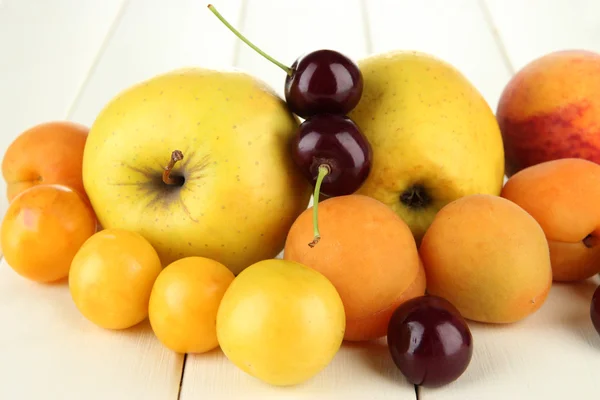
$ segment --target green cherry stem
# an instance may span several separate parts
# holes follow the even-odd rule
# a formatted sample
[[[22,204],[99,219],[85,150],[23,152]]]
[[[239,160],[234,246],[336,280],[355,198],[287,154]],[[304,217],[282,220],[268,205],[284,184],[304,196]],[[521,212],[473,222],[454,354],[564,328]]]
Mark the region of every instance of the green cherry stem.
[[[287,75],[291,75],[293,71],[291,68],[280,62],[276,60],[260,49],[251,42],[243,35],[228,22],[216,9],[211,3],[207,6],[213,14],[225,25],[241,40],[254,50],[265,58],[273,63],[285,71]]]
[[[309,247],[314,247],[319,241],[321,239],[318,225],[318,210],[319,198],[320,190],[322,182],[326,175],[331,172],[331,168],[326,164],[321,164],[318,169],[318,175],[315,186],[314,190],[313,221],[314,237],[313,241],[309,243]]]

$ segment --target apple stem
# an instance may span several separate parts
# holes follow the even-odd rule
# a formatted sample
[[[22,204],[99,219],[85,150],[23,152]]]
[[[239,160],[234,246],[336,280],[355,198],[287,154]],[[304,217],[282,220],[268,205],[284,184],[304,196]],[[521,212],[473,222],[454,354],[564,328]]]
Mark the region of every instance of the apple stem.
[[[251,42],[229,23],[216,9],[212,4],[209,4],[208,7],[212,13],[216,15],[216,17],[234,33],[237,37],[262,56],[276,65],[286,72],[286,74],[291,76],[293,71],[291,68],[280,62],[276,60],[264,52]]]
[[[331,172],[331,167],[326,164],[321,164],[318,169],[318,174],[316,182],[314,191],[313,208],[313,221],[314,237],[313,241],[309,243],[309,247],[314,247],[319,241],[321,239],[318,225],[318,210],[319,198],[320,190],[322,182],[326,175]]]
[[[183,159],[183,153],[179,150],[174,150],[171,155],[171,158],[168,164],[164,169],[162,177],[163,182],[168,185],[179,185],[182,181],[179,179],[175,179],[169,175],[177,162]]]

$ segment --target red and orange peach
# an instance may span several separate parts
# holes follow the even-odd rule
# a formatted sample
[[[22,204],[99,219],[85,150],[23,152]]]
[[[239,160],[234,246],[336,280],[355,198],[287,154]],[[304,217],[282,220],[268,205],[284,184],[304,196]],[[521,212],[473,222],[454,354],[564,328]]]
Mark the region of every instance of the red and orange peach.
[[[543,162],[563,158],[581,158],[600,163],[600,82],[600,53],[581,50],[564,50],[550,53],[534,60],[517,72],[509,82],[502,93],[497,110],[497,119],[502,133],[505,149],[506,173],[509,177],[522,169]]]

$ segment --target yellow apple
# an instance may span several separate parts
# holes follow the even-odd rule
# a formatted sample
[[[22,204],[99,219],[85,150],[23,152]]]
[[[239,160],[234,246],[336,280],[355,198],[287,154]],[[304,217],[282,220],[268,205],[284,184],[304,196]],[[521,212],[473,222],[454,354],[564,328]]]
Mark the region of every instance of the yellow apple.
[[[290,156],[290,147],[298,122],[275,92],[262,82],[241,71],[191,68],[172,71],[154,77],[125,90],[109,102],[98,116],[91,128],[84,152],[83,177],[84,186],[103,228],[119,228],[138,232],[155,247],[164,266],[187,256],[201,256],[219,261],[237,274],[246,267],[258,261],[276,256],[283,248],[287,232],[295,219],[307,207],[312,187],[299,173]]]
[[[349,115],[357,124],[370,142],[373,152],[372,169],[367,179],[358,192],[375,198],[391,207],[410,227],[418,243],[438,211],[451,201],[464,196],[477,193],[499,195],[504,179],[504,154],[501,134],[492,110],[478,91],[458,70],[446,62],[428,54],[417,52],[395,51],[370,56],[358,62],[363,75],[364,87],[360,102]]]

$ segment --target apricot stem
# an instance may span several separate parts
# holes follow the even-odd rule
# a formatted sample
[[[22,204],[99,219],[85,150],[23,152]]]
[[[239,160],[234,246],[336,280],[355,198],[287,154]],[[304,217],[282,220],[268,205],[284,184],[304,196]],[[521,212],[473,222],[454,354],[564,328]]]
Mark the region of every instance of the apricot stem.
[[[318,169],[318,174],[316,182],[314,191],[313,206],[313,221],[314,237],[313,241],[309,243],[309,247],[313,247],[319,242],[320,238],[320,234],[318,224],[318,210],[319,198],[320,190],[322,182],[326,175],[330,173],[331,169],[329,165],[325,164],[321,164]]]
[[[171,158],[168,164],[164,169],[162,177],[163,182],[168,185],[181,185],[181,179],[174,179],[170,174],[172,170],[177,162],[183,159],[183,153],[179,150],[174,150],[171,155]]]
[[[293,72],[291,68],[273,58],[259,48],[251,42],[243,35],[228,22],[216,9],[211,3],[206,7],[208,7],[211,12],[241,40],[254,50],[265,58],[285,71],[287,75],[291,76]]]
[[[583,244],[588,248],[591,248],[597,245],[599,241],[597,237],[592,235],[593,234],[589,234],[582,240]]]

